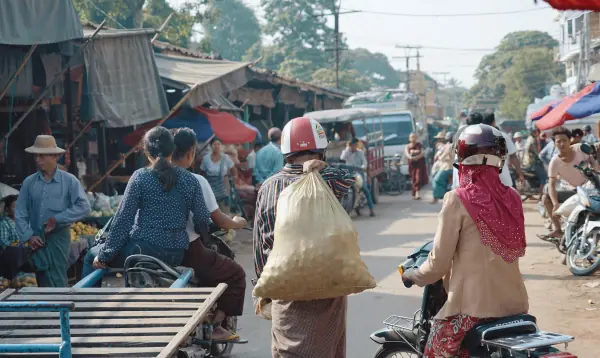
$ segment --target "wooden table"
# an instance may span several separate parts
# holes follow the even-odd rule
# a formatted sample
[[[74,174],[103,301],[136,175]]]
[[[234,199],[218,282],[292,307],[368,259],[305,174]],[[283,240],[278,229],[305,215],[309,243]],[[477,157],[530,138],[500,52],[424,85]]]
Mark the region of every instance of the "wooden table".
[[[0,293],[0,300],[35,302],[75,302],[75,310],[70,313],[70,324],[73,357],[154,357],[169,358],[177,355],[178,348],[185,344],[210,311],[214,308],[216,300],[223,292],[228,285],[221,284],[215,288],[85,288],[81,289],[59,288],[22,288],[17,291],[10,289]],[[60,343],[60,329],[59,314],[54,312],[37,312],[25,313],[2,312],[0,316],[0,344],[29,344]],[[26,356],[46,356],[38,352]]]

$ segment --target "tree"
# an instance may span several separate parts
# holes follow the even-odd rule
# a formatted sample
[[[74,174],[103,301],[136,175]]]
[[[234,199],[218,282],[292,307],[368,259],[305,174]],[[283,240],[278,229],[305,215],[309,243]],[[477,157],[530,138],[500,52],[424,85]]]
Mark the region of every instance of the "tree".
[[[305,64],[310,63],[309,69],[313,72],[319,69],[329,67],[333,64],[335,43],[335,34],[333,29],[327,26],[327,15],[335,11],[335,1],[329,0],[261,0],[266,22],[264,33],[273,38],[273,44],[277,50],[291,60],[293,64],[301,63]],[[297,72],[287,64],[285,70],[292,73]],[[344,41],[340,38],[340,48],[344,48]],[[298,72],[303,73],[307,68],[301,67]]]
[[[398,87],[400,80],[396,71],[390,64],[387,56],[381,53],[372,53],[362,47],[361,48],[348,50],[343,53],[344,67],[349,69],[353,69],[369,78],[374,85],[378,87],[393,88]]]
[[[504,75],[505,96],[500,104],[500,111],[509,118],[518,119],[523,118],[526,112],[528,105],[536,98],[543,98],[547,93],[547,89],[561,77],[562,71],[561,67],[554,62],[554,51],[546,48],[525,48],[514,56],[512,66],[508,68]]]
[[[339,71],[339,78],[340,90],[341,90],[351,93],[356,93],[370,90],[373,86],[373,84],[369,78],[363,75],[354,69],[347,69]],[[311,84],[327,88],[336,88],[336,76],[334,68],[323,68],[313,72]]]
[[[477,82],[465,95],[464,99],[466,107],[474,107],[479,100],[498,100],[501,112],[513,119],[523,118],[527,105],[532,102],[537,93],[543,93],[548,85],[562,80],[561,66],[553,61],[553,49],[559,44],[549,34],[537,31],[521,31],[507,34],[503,39],[494,53],[484,56],[477,69],[475,75]]]
[[[213,18],[216,14],[206,6],[210,0],[184,1],[178,10],[174,9],[164,0],[73,0],[75,6],[78,11],[80,18],[97,24],[108,18],[107,26],[118,28],[139,28],[143,27],[152,28],[159,28],[171,13],[175,11],[175,16],[160,35],[159,40],[167,41],[178,46],[187,47],[192,33],[194,24],[203,21],[207,18]]]
[[[209,6],[210,11],[219,14],[215,19],[206,19],[203,24],[206,39],[210,42],[212,50],[218,53],[224,58],[229,60],[240,61],[249,49],[255,44],[260,43],[261,37],[261,30],[256,16],[253,10],[248,7],[239,0],[219,0],[211,2]]]

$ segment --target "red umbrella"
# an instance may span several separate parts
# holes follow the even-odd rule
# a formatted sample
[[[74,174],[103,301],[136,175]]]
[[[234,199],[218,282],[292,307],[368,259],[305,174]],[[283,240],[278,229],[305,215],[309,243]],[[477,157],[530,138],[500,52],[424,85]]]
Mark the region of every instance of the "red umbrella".
[[[559,99],[550,103],[539,110],[531,114],[530,119],[533,121],[539,120],[551,111],[562,102],[563,99]]]
[[[560,126],[566,121],[569,120],[584,118],[600,112],[600,81],[589,85],[579,92],[571,96],[565,98],[544,116],[536,122],[536,126],[541,130],[545,130]]]
[[[600,11],[600,0],[544,0],[552,7],[558,10],[583,10]]]

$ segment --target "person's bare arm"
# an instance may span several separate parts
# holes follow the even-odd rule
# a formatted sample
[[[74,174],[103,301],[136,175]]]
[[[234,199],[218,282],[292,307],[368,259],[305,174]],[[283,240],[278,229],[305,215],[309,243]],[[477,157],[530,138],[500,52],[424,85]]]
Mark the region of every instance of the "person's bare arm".
[[[558,193],[556,187],[556,179],[555,177],[551,177],[549,178],[548,187],[548,193],[551,200],[553,204],[554,208],[557,208],[559,204],[558,197]]]
[[[211,213],[211,219],[216,226],[220,228],[228,230],[232,229],[236,230],[244,228],[247,224],[246,220],[240,217],[232,218],[225,214],[221,210],[217,209]]]

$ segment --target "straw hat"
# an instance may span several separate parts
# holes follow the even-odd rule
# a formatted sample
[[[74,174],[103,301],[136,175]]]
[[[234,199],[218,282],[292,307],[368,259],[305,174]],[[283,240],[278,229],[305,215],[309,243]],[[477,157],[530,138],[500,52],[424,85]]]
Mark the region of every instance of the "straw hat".
[[[438,132],[434,138],[435,139],[445,139],[446,137],[446,136],[445,132]]]
[[[66,153],[64,149],[58,147],[54,137],[49,135],[37,135],[34,145],[25,149],[26,153],[39,154],[59,154]]]

